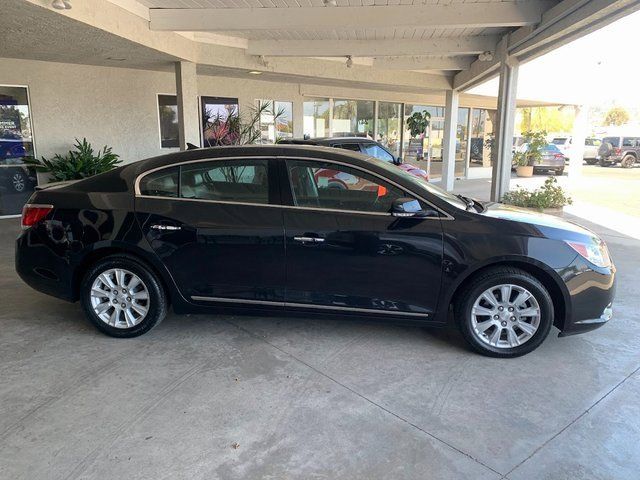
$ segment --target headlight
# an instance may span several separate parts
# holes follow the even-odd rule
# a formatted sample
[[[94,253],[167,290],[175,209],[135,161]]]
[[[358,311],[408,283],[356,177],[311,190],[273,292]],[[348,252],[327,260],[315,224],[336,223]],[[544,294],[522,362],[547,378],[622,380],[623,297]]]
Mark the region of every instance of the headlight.
[[[593,242],[586,243],[570,241],[565,242],[581,256],[589,261],[599,267],[607,267],[611,265],[611,260],[605,243],[601,239],[594,238]]]

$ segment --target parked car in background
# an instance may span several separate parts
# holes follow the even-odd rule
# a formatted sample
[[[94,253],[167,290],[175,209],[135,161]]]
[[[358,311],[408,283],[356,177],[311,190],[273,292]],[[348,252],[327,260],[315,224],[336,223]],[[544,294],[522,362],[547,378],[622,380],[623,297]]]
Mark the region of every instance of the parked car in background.
[[[602,167],[607,167],[619,163],[622,168],[630,168],[640,160],[640,136],[611,136],[604,138],[598,152],[599,156],[599,162]]]
[[[542,148],[542,156],[539,162],[533,165],[533,173],[536,174],[543,171],[546,172],[552,171],[557,175],[561,175],[564,173],[565,163],[565,158],[561,151],[556,145],[551,143]],[[516,150],[522,152],[526,152],[528,148],[528,144],[524,143]]]
[[[601,140],[596,138],[585,138],[583,160],[590,165],[597,163],[598,155],[598,150],[601,144]],[[572,144],[572,137],[567,136],[565,137],[554,137],[550,143],[556,145],[564,156],[566,161],[568,161]]]
[[[595,233],[560,218],[451,194],[384,161],[335,148],[281,145],[193,149],[136,162],[84,180],[43,187],[32,195],[22,214],[22,233],[16,243],[15,268],[23,280],[39,291],[81,304],[87,318],[103,333],[119,338],[140,336],[161,322],[170,306],[176,313],[200,313],[328,315],[446,327],[451,315],[467,342],[480,353],[498,357],[517,357],[538,348],[555,325],[564,336],[592,330],[611,320],[616,271],[604,242]],[[328,170],[358,179],[344,188],[333,188],[318,173]]]
[[[286,144],[309,145],[324,146],[348,150],[364,154],[381,160],[396,165],[403,170],[423,179],[428,180],[428,175],[426,171],[408,163],[403,162],[402,158],[394,155],[385,147],[380,143],[368,138],[351,136],[353,137],[324,137],[308,139],[299,139],[285,140],[278,143],[281,144]]]

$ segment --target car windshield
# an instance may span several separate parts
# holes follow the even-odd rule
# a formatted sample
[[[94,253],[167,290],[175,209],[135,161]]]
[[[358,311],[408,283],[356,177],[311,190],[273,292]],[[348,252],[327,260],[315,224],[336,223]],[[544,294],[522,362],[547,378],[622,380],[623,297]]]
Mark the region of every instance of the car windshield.
[[[377,159],[374,157],[369,157],[369,161],[392,174],[400,176],[407,181],[416,186],[418,190],[426,191],[444,201],[455,207],[463,210],[467,210],[468,204],[453,194],[446,191],[422,178],[407,172],[390,163]]]
[[[610,144],[614,147],[619,147],[620,145],[620,138],[618,137],[606,137],[601,141],[605,144],[609,143]]]
[[[565,144],[567,139],[564,137],[557,137],[552,140],[552,143],[556,145],[563,145]]]

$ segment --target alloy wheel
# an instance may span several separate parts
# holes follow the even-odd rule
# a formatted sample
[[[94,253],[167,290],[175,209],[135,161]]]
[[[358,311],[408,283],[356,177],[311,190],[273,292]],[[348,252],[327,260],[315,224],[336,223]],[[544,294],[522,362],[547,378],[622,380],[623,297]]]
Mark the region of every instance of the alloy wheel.
[[[22,192],[25,188],[25,180],[23,175],[19,173],[15,173],[12,178],[12,181],[15,191],[20,192]]]
[[[117,268],[106,270],[97,276],[92,284],[90,296],[91,304],[94,312],[105,324],[118,328],[131,328],[142,322],[147,315],[150,307],[149,291],[140,277],[128,270]]]
[[[512,284],[500,284],[485,290],[474,302],[471,312],[471,323],[473,334],[482,342],[494,347],[503,349],[517,347],[529,341],[535,334],[540,324],[541,310],[539,303],[531,292],[520,286]]]

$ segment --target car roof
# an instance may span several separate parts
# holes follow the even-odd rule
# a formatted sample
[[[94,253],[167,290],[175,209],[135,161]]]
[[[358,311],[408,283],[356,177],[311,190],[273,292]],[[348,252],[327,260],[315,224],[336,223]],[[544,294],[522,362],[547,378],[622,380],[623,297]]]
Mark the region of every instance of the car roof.
[[[350,136],[346,136],[344,137],[318,137],[306,139],[288,139],[281,142],[281,144],[313,145],[327,145],[339,143],[377,143],[376,141],[366,137]]]

